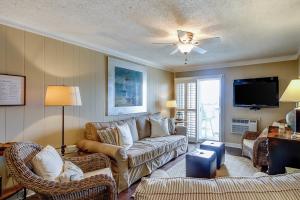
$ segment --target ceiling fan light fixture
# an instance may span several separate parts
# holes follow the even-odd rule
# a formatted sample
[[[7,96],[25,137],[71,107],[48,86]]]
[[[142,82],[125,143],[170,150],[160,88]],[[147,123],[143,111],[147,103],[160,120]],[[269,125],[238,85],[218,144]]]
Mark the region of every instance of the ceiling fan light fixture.
[[[189,53],[190,53],[194,46],[195,45],[189,44],[178,44],[178,48],[180,52],[184,54]]]

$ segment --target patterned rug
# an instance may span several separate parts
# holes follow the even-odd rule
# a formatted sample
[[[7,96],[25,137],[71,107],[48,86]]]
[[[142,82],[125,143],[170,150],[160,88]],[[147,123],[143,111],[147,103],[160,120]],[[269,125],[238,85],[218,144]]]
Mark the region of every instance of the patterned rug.
[[[217,177],[224,177],[228,176],[233,177],[242,177],[253,176],[255,173],[260,171],[260,170],[254,167],[253,168],[252,161],[249,159],[244,157],[229,155],[231,154],[226,154],[225,157],[225,164],[221,166],[221,167],[217,172]],[[165,170],[160,169],[155,171],[151,176],[151,177],[156,176],[161,178],[162,174],[166,174],[170,177],[185,177],[186,175],[186,169],[185,162],[186,162],[185,158],[184,158],[169,169]]]

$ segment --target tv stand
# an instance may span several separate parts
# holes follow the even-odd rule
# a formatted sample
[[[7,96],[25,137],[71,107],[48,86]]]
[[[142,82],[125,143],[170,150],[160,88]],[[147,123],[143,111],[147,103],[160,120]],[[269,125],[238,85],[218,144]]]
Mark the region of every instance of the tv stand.
[[[250,107],[250,110],[252,110],[256,111],[261,109],[262,108],[257,106],[254,106]]]

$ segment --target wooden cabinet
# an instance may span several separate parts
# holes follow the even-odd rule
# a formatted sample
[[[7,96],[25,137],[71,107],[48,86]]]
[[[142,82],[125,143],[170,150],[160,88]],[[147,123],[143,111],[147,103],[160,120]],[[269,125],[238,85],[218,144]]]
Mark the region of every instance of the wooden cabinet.
[[[268,160],[268,171],[267,171],[269,175],[282,174],[286,172],[284,167],[287,167],[300,168],[300,138],[298,139],[291,139],[291,134],[290,132],[286,133],[279,133],[279,131],[278,127],[276,127],[270,126],[268,132],[267,147],[268,145],[268,152],[267,156]]]

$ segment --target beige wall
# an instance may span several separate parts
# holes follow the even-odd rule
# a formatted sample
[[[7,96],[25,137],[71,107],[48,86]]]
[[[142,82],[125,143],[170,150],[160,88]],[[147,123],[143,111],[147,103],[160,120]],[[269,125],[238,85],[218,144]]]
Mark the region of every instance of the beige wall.
[[[79,107],[70,107],[66,108],[66,119],[65,123],[66,131],[66,144],[73,144],[83,137],[83,130],[84,124],[88,121],[102,121],[117,120],[129,116],[105,117],[106,107],[106,90],[107,56],[98,52],[45,37],[0,25],[0,73],[25,75],[27,79],[26,97],[27,102],[26,106],[14,107],[0,107],[0,142],[17,141],[34,141],[44,145],[49,144],[59,147],[61,142],[60,138],[61,124],[61,109],[56,107],[44,107],[44,96],[47,85],[65,84],[66,85],[76,85],[80,87],[83,106]],[[146,67],[148,74],[148,112],[152,112],[163,111],[167,116],[168,112],[164,107],[166,99],[167,100],[173,97],[173,73],[153,68]]]
[[[231,133],[231,119],[235,117],[255,119],[259,120],[259,128],[260,130],[267,126],[271,123],[276,120],[285,118],[285,114],[293,108],[295,104],[287,103],[280,103],[279,108],[268,108],[262,109],[258,111],[253,111],[246,108],[241,108],[233,107],[233,89],[232,85],[234,79],[253,78],[260,77],[275,76],[279,76],[279,83],[280,97],[281,95],[291,79],[297,78],[298,72],[298,61],[288,61],[286,62],[281,62],[264,64],[236,67],[208,70],[203,70],[190,72],[186,72],[176,73],[175,77],[187,77],[207,75],[224,74],[224,114],[225,142],[232,143],[240,143],[241,135],[236,135]]]

